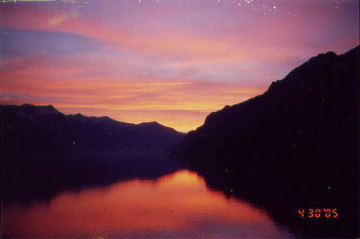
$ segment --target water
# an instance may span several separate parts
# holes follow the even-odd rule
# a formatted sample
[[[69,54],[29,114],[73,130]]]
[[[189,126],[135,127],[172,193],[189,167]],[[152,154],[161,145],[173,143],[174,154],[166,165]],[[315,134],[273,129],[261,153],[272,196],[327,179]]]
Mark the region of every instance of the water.
[[[210,190],[206,187],[204,179],[193,172],[182,170],[155,180],[143,180],[139,179],[119,182],[106,187],[101,187],[81,190],[80,192],[63,192],[56,196],[48,203],[33,203],[27,206],[13,205],[4,207],[2,213],[2,230],[12,238],[35,238],[39,239],[64,238],[110,239],[115,238],[141,239],[148,238],[216,239],[245,238],[292,238],[290,234],[277,228],[268,215],[263,211],[257,209],[244,202],[225,197],[222,193]]]

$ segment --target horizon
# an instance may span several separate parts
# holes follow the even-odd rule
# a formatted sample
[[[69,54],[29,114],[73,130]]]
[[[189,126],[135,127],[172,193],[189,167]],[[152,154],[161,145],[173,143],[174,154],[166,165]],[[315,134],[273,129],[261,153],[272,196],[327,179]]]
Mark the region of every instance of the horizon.
[[[51,105],[65,114],[81,113],[86,116],[107,116],[117,121],[129,123],[156,122],[185,133],[202,125],[207,115],[228,105],[233,105],[263,93],[273,81],[282,79],[292,70],[317,54],[332,51],[340,55],[359,45],[359,2],[354,0],[304,1],[264,0],[203,0],[194,2],[185,0],[137,0],[100,2],[93,1],[56,2],[24,2],[20,3],[0,2],[0,31],[2,43],[0,53],[0,104],[13,105],[31,104],[36,105]]]
[[[63,114],[66,116],[71,116],[80,114],[82,116],[90,118],[94,118],[92,117],[98,118],[107,117],[111,119],[120,123],[130,124],[137,125],[149,123],[158,123],[159,125],[159,122],[155,121],[146,121],[138,123],[131,123],[127,122],[119,121],[110,117],[106,115],[95,116],[89,115],[83,115],[82,113],[78,112],[76,113],[66,114],[63,112],[62,112],[54,106],[50,104],[48,105],[37,105],[26,103],[22,104],[17,104],[19,105],[11,104],[0,104],[0,106],[13,106],[22,107],[26,106],[37,107],[52,107],[56,110],[62,114]],[[186,134],[187,132],[177,131],[176,129],[177,132]],[[162,126],[170,128],[169,127],[170,126],[163,125],[161,124]],[[176,130],[175,129],[170,127],[172,129]]]

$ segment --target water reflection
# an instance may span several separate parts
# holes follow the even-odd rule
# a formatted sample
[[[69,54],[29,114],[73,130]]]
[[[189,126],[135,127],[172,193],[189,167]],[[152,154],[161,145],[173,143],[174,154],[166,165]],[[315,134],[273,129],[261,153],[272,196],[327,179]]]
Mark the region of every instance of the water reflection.
[[[208,239],[217,238],[290,238],[289,234],[278,230],[268,216],[263,212],[255,209],[243,202],[227,198],[219,192],[211,191],[206,187],[204,180],[195,173],[185,170],[162,177],[157,180],[133,180],[117,183],[107,187],[83,190],[77,193],[69,192],[61,194],[51,200],[50,204],[41,203],[28,206],[24,208],[20,206],[9,206],[3,209],[2,220],[4,231],[12,238],[129,238],[204,238]]]

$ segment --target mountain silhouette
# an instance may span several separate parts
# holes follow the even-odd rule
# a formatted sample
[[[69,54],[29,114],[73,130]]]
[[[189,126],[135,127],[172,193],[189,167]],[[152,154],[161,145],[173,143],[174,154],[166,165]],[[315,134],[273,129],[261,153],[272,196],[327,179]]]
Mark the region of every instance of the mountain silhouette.
[[[87,117],[80,114],[64,115],[52,106],[35,106],[27,104],[20,106],[8,105],[2,106],[2,121],[3,146],[5,155],[13,156],[15,154],[36,155],[59,153],[93,154],[99,153],[103,156],[106,154],[134,154],[161,155],[168,146],[179,142],[183,135],[173,129],[161,125],[156,122],[143,123],[139,124],[131,124],[116,121],[108,117]]]
[[[167,147],[179,143],[185,135],[155,122],[151,122],[136,124],[125,123],[116,121],[108,117],[87,117],[80,114],[66,115],[60,112],[52,106],[36,106],[25,104],[21,106],[9,105],[1,106],[1,148],[2,177],[1,181],[2,187],[2,198],[6,203],[16,201],[25,202],[40,199],[48,200],[55,194],[66,189],[78,190],[84,187],[102,185],[125,179],[136,178],[155,178],[167,173],[173,172],[181,166],[178,162],[164,158],[164,153]]]
[[[341,55],[330,52],[316,56],[292,71],[282,80],[273,82],[265,93],[239,104],[225,107],[221,110],[210,114],[202,126],[186,135],[182,143],[175,147],[169,152],[172,156],[181,158],[189,167],[205,177],[207,183],[210,187],[218,189],[230,196],[242,198],[264,209],[280,224],[302,236],[351,236],[358,235],[359,221],[358,193],[359,189],[358,165],[359,101],[359,46]],[[339,217],[335,219],[317,219],[301,218],[297,210],[305,208],[336,208],[339,212]]]

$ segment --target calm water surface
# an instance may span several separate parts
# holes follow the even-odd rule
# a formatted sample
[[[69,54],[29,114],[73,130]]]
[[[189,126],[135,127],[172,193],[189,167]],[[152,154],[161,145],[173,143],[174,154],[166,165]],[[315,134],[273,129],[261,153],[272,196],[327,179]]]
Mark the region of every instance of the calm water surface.
[[[106,239],[115,238],[159,238],[208,239],[217,238],[221,239],[234,238],[292,238],[290,234],[277,228],[265,212],[257,210],[246,203],[227,198],[221,192],[211,191],[207,188],[203,179],[195,173],[185,170],[153,180],[132,180],[119,182],[106,187],[87,189],[77,192],[64,192],[52,199],[50,203],[38,203],[26,206],[14,205],[3,208],[2,217],[2,226],[5,232],[12,238],[70,238]]]

